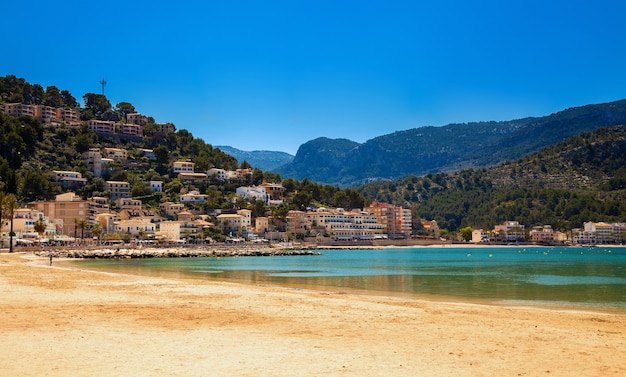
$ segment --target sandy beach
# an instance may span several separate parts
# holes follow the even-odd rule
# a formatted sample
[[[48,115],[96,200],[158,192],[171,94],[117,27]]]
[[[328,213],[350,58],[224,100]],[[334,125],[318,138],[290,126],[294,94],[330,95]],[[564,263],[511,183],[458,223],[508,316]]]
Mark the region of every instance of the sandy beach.
[[[0,342],[4,347],[0,376],[362,376],[626,376],[626,313],[505,306],[359,295],[343,291],[327,292],[290,289],[277,287],[155,278],[81,270],[55,261],[50,267],[48,259],[21,253],[1,253],[0,258]]]

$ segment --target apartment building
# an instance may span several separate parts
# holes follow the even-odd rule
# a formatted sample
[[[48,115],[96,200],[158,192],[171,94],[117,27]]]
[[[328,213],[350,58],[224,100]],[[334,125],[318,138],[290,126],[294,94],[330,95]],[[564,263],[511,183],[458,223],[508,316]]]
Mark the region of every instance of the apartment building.
[[[220,181],[227,181],[228,179],[228,175],[226,170],[222,169],[214,168],[212,168],[207,171],[207,176],[210,177],[214,178]]]
[[[311,228],[319,226],[324,228],[327,234],[336,239],[367,239],[371,238],[382,237],[384,233],[383,225],[379,222],[375,215],[364,211],[356,210],[348,212],[340,208],[334,210],[330,210],[325,208],[320,208],[314,211],[307,212],[308,224]]]
[[[130,198],[130,183],[123,181],[105,181],[105,191],[109,193],[109,196],[112,201],[122,198]]]
[[[134,124],[120,123],[116,124],[116,125],[119,130],[119,133],[125,135],[141,137],[143,136],[143,130],[142,126]]]
[[[618,243],[622,243],[626,242],[626,224],[622,223],[590,222],[585,222],[582,229],[578,228],[572,230],[572,239],[575,244],[597,244]]]
[[[135,125],[144,126],[149,123],[148,122],[148,117],[144,115],[137,113],[129,113],[131,114],[127,114],[127,119],[128,123]]]
[[[180,195],[179,200],[180,198],[180,202],[184,204],[188,203],[193,204],[200,204],[206,202],[208,195],[202,194],[198,191],[193,190],[188,193]]]
[[[57,110],[58,118],[69,127],[75,127],[80,126],[81,122],[80,120],[80,116],[79,112],[75,109],[69,108],[58,108]]]
[[[542,226],[536,226],[532,228],[529,234],[532,242],[539,243],[546,243],[550,244],[554,243],[555,239],[555,233],[551,226],[552,225],[544,225]]]
[[[174,242],[178,242],[184,240],[188,241],[189,240],[198,238],[199,230],[195,223],[191,222],[183,221],[164,221],[159,224],[159,232],[166,240]]]
[[[70,171],[59,171],[55,170],[53,173],[55,177],[55,182],[59,183],[62,187],[69,188],[67,187],[83,186],[87,183],[87,179],[82,177],[82,175],[80,172]]]
[[[151,238],[155,233],[156,229],[156,225],[148,220],[144,219],[131,219],[129,220],[121,220],[115,224],[115,230],[118,232],[131,234],[132,237],[136,239],[145,238]]]
[[[195,168],[195,163],[186,161],[174,161],[172,165],[172,169],[173,173],[193,173]]]
[[[102,156],[101,152],[99,148],[90,148],[89,150],[82,153],[82,158],[88,170],[96,177],[101,177],[102,173]]]
[[[51,221],[57,224],[61,233],[66,235],[73,236],[76,229],[75,225],[76,221],[84,220],[88,220],[88,201],[82,200],[79,196],[72,192],[68,192],[56,196],[54,201],[37,201],[28,203],[27,207],[41,212]]]
[[[180,203],[166,202],[159,204],[160,209],[167,217],[171,218],[175,218],[180,212],[184,211],[184,205]]]
[[[116,123],[113,121],[108,121],[93,119],[87,121],[88,128],[92,131],[98,133],[115,133],[116,127],[115,128]]]
[[[501,237],[502,241],[506,242],[510,242],[525,241],[525,226],[517,221],[506,221],[502,224],[496,225],[494,229],[494,233]]]
[[[236,194],[242,198],[250,202],[255,202],[253,201],[260,200],[262,201],[269,206],[270,198],[264,187],[259,186],[257,187],[252,187],[242,186],[236,188]]]
[[[412,230],[412,217],[410,209],[406,209],[401,207],[375,201],[368,207],[363,210],[375,216],[379,224],[381,224],[383,228],[383,233],[387,234],[390,239],[405,239],[410,238]]]
[[[116,148],[103,148],[102,153],[102,155],[106,158],[113,159],[111,160],[118,161],[125,161],[128,157],[128,152],[126,149]]]
[[[66,125],[74,127],[80,125],[80,117],[78,112],[76,109],[68,108],[58,108],[42,105],[28,105],[20,103],[7,103],[2,106],[2,110],[4,114],[16,117],[23,116],[29,116],[40,120],[45,125],[49,125],[53,123],[65,123]]]

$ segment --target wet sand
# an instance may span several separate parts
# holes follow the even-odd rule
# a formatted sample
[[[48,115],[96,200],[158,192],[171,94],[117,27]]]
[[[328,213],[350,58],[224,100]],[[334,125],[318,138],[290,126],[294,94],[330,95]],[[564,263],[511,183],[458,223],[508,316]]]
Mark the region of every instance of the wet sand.
[[[48,259],[27,254],[1,254],[0,259],[0,342],[5,348],[0,375],[41,376],[225,376],[538,376],[626,376],[626,313],[488,305],[360,295],[352,293],[299,290],[276,287],[158,278],[90,271],[63,266],[55,261],[51,268]]]

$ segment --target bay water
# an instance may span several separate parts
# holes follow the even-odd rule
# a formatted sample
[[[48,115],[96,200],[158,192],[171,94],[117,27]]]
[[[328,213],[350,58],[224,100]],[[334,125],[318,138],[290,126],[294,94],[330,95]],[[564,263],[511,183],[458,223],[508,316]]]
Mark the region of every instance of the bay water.
[[[345,291],[392,296],[427,297],[432,299],[503,303],[518,305],[582,307],[623,311],[626,307],[626,247],[496,247],[490,246],[465,248],[445,247],[394,248],[351,250],[321,250],[322,255],[254,257],[158,258],[153,259],[83,260],[76,263],[83,267],[100,269],[115,272],[155,276],[227,281],[259,285],[274,285],[297,289],[315,289],[333,291]]]

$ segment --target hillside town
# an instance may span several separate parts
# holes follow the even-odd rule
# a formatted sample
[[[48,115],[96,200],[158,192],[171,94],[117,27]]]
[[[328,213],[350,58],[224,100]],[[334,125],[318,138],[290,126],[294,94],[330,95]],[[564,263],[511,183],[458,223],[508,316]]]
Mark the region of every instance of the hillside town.
[[[364,208],[307,208],[303,210],[290,210],[286,216],[253,216],[250,209],[216,209],[208,213],[199,209],[209,197],[201,188],[212,182],[236,184],[236,197],[249,203],[260,201],[270,208],[286,203],[285,188],[279,183],[264,182],[258,185],[246,185],[254,171],[251,167],[229,170],[214,168],[199,172],[194,161],[178,160],[171,163],[169,175],[184,184],[176,201],[161,201],[157,208],[146,206],[139,197],[133,197],[130,183],[125,181],[105,180],[104,195],[82,198],[74,192],[88,183],[80,171],[53,171],[54,181],[63,192],[53,200],[29,202],[13,211],[12,218],[2,217],[0,231],[3,248],[12,240],[15,245],[24,246],[40,244],[152,244],[179,244],[217,242],[213,237],[217,228],[225,237],[225,242],[235,243],[242,242],[299,241],[317,245],[398,245],[468,241],[474,243],[530,243],[550,245],[585,244],[622,244],[626,236],[626,223],[585,222],[583,227],[566,232],[553,230],[550,225],[534,226],[530,229],[514,220],[495,225],[493,229],[472,229],[471,237],[453,238],[441,231],[435,220],[413,219],[411,210],[386,203],[374,202]],[[15,103],[4,103],[1,109],[5,115],[34,117],[47,127],[85,127],[100,135],[122,135],[129,138],[143,138],[143,127],[149,123],[156,127],[156,131],[165,134],[176,131],[171,123],[155,123],[150,117],[137,113],[127,113],[124,120],[81,120],[77,109]],[[154,150],[145,148],[128,149],[105,147],[82,151],[82,162],[92,177],[108,177],[116,166],[127,170],[140,169],[143,163],[157,160]],[[163,193],[164,181],[150,180],[142,192]]]

